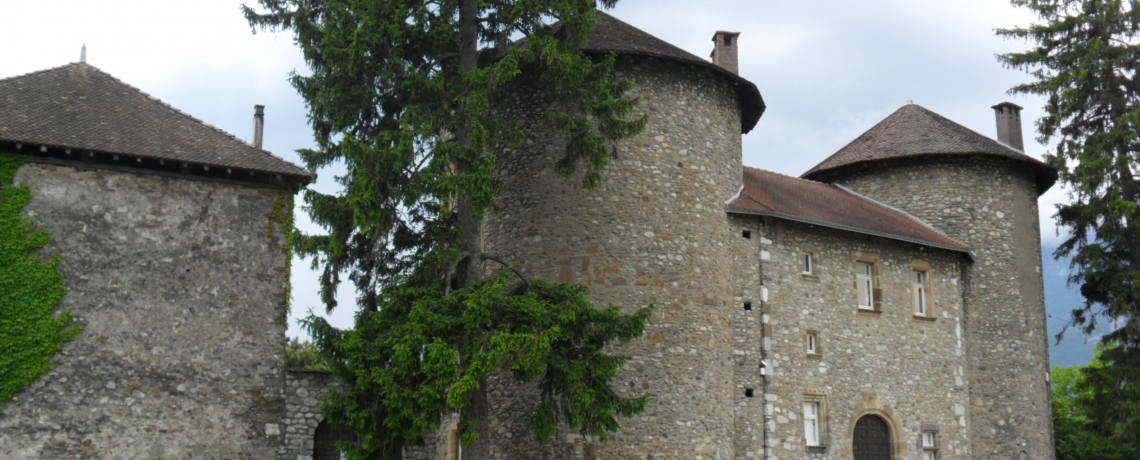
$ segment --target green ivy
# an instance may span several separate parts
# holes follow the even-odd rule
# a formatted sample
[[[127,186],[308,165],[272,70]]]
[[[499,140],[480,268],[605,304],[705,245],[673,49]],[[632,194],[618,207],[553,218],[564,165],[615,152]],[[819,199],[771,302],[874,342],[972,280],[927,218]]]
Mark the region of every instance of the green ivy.
[[[291,311],[291,269],[293,240],[295,231],[293,210],[294,204],[293,194],[281,190],[275,201],[269,219],[267,227],[267,237],[271,243],[285,251],[285,277],[286,281],[284,305],[287,313]],[[276,235],[274,223],[282,230],[280,235]]]
[[[34,228],[32,220],[21,217],[22,208],[32,199],[27,186],[12,186],[16,170],[22,163],[0,152],[0,407],[23,387],[33,382],[50,368],[49,359],[60,347],[62,343],[78,334],[82,328],[73,323],[70,310],[56,316],[52,312],[60,303],[67,290],[62,281],[63,275],[59,268],[60,259],[58,254],[46,262],[40,263],[38,249],[48,243],[50,235],[47,231]]]

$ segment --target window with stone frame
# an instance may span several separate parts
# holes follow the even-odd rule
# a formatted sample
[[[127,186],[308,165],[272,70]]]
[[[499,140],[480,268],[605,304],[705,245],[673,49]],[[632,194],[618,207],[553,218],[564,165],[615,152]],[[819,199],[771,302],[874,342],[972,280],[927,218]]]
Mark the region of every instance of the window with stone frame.
[[[803,394],[802,416],[804,428],[804,440],[809,452],[817,453],[826,451],[828,436],[828,412],[825,395],[820,394]]]
[[[805,440],[808,446],[820,446],[820,410],[818,402],[810,401],[803,404],[803,417]]]
[[[921,454],[921,460],[938,460],[938,447],[937,430],[929,429],[924,429],[921,434],[920,440]]]
[[[933,310],[933,288],[932,270],[928,264],[919,260],[917,260],[911,263],[911,273],[910,277],[912,298],[913,314],[916,318],[931,319],[935,319],[935,313]]]
[[[805,344],[806,352],[809,357],[818,357],[822,356],[822,345],[819,331],[809,330],[805,334]]]
[[[800,262],[801,274],[806,275],[814,275],[814,254],[809,251],[803,251],[800,256]]]
[[[860,311],[872,311],[876,312],[881,311],[881,304],[882,296],[879,287],[879,276],[878,257],[871,255],[861,254],[856,258],[855,265],[855,274],[857,306]]]

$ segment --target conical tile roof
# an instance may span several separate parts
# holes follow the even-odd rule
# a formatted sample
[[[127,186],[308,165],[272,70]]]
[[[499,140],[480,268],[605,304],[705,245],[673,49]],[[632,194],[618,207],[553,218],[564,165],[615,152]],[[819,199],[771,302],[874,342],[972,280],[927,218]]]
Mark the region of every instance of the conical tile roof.
[[[1056,171],[1046,164],[1002,143],[980,134],[916,104],[907,104],[902,107],[832,155],[802,175],[803,178],[821,180],[834,176],[838,171],[848,166],[892,159],[936,155],[989,155],[1023,162],[1037,170],[1039,192],[1048,189],[1056,180]]]
[[[733,85],[741,100],[742,108],[742,133],[748,133],[753,129],[764,112],[766,107],[761,95],[755,84],[734,73],[690,53],[614,17],[601,11],[594,11],[595,26],[588,34],[583,50],[592,52],[647,56],[671,60],[711,69],[726,79]],[[556,23],[551,26],[558,29],[560,24]]]
[[[188,115],[86,63],[73,63],[60,67],[0,80],[0,141],[95,151],[203,165],[234,168],[283,175],[306,183],[312,179],[311,172]]]

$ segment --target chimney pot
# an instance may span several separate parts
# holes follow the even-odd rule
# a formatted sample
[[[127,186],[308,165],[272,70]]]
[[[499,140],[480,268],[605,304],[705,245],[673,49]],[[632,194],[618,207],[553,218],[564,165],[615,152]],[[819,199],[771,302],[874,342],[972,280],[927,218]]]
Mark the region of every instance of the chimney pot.
[[[253,146],[260,149],[263,144],[264,120],[264,105],[255,105],[254,123],[253,130]]]
[[[735,74],[739,74],[738,63],[738,42],[739,32],[717,31],[712,39],[714,42],[714,49],[710,56],[713,63]]]
[[[1010,102],[1003,102],[991,107],[995,110],[997,130],[997,140],[1000,142],[1020,151],[1024,152],[1024,148],[1022,135],[1020,113],[1023,108]]]

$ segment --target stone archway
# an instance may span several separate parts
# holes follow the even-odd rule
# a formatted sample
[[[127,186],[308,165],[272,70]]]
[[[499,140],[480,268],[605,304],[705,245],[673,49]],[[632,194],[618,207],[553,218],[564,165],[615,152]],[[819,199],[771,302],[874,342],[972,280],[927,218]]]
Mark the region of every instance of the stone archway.
[[[907,449],[902,420],[887,403],[884,398],[872,392],[864,392],[856,403],[848,428],[845,447],[848,454],[845,458],[860,460],[876,460],[880,458],[892,460],[902,460],[906,457]],[[857,428],[861,428],[865,431],[864,435],[881,436],[885,433],[886,439],[879,439],[879,443],[885,441],[889,445],[889,454],[884,457],[867,457],[855,456],[855,440]]]

